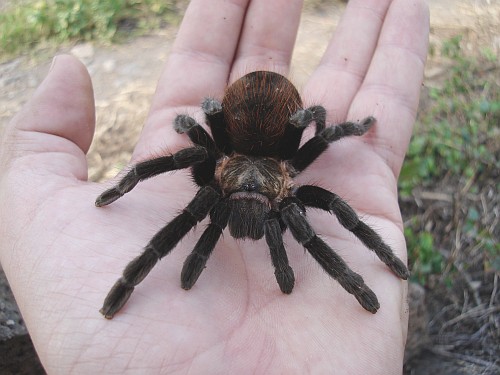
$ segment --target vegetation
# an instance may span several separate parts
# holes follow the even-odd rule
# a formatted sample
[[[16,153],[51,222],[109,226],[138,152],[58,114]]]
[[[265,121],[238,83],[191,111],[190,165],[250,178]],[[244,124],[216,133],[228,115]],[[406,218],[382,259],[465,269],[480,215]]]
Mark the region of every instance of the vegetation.
[[[484,267],[500,271],[500,249],[492,215],[497,208],[498,185],[495,181],[500,169],[499,151],[500,147],[500,92],[498,82],[495,82],[496,60],[487,50],[479,61],[464,54],[461,48],[461,37],[455,37],[442,44],[441,57],[449,60],[450,67],[443,82],[437,87],[430,88],[428,94],[428,105],[421,109],[413,138],[400,177],[400,188],[403,204],[413,202],[414,206],[406,222],[405,234],[407,238],[412,273],[415,280],[423,284],[427,283],[427,276],[453,270],[455,266],[457,249],[463,251],[463,245],[484,250]],[[420,211],[424,206],[423,202],[431,205]]]
[[[59,43],[68,41],[87,40],[114,41],[121,35],[120,31],[126,31],[135,30],[139,32],[157,28],[166,23],[175,21],[178,16],[178,5],[186,1],[178,0],[49,0],[45,1],[35,0],[22,0],[13,4],[0,12],[0,54],[5,55],[28,50],[41,42],[54,42]]]
[[[427,290],[425,309],[430,319],[426,323],[425,332],[429,341],[424,341],[422,354],[406,361],[406,373],[414,373],[412,367],[426,368],[435,361],[439,365],[434,372],[440,372],[452,366],[446,373],[459,373],[458,369],[465,369],[467,374],[497,374],[500,370],[499,330],[500,316],[500,227],[499,223],[500,207],[499,189],[500,183],[500,103],[499,64],[491,51],[485,51],[477,58],[467,56],[461,47],[461,37],[454,37],[442,45],[436,60],[448,62],[448,69],[443,72],[443,80],[432,80],[433,87],[424,90],[416,128],[400,178],[400,201],[405,222],[405,229],[413,281],[420,283]]]

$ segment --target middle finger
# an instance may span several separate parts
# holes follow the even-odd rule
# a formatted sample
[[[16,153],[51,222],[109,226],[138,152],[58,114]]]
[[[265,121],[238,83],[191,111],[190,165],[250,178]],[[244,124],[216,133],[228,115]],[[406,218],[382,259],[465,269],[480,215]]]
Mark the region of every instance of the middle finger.
[[[292,54],[299,25],[303,0],[255,0],[250,3],[245,19],[230,78],[231,82],[249,72],[257,70],[271,70],[285,75],[288,73]]]

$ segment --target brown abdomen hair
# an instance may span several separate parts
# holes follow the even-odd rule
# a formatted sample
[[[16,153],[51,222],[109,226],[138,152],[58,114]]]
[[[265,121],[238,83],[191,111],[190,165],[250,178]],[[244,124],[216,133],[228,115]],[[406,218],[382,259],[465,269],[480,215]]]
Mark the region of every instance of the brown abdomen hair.
[[[287,127],[291,127],[288,118],[303,106],[299,93],[291,82],[281,75],[273,72],[265,71],[256,71],[246,75],[235,82],[227,88],[222,103],[224,117],[227,125],[227,129],[234,151],[242,154],[264,156],[280,156],[281,141]]]

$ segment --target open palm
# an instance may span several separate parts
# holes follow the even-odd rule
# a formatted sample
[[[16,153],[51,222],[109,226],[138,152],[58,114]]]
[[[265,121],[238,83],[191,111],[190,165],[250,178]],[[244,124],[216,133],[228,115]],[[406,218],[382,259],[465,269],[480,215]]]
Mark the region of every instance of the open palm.
[[[186,172],[162,175],[140,184],[132,192],[105,208],[94,208],[93,201],[107,186],[88,182],[85,155],[92,140],[95,117],[91,82],[84,67],[71,56],[58,56],[48,76],[23,110],[13,119],[2,140],[1,169],[0,258],[41,359],[48,373],[140,373],[247,374],[302,373],[377,374],[400,373],[406,336],[407,314],[405,284],[329,214],[312,210],[307,212],[314,229],[331,245],[377,294],[382,308],[374,316],[363,309],[356,300],[327,275],[289,234],[285,235],[287,250],[297,283],[292,295],[283,295],[277,286],[265,241],[234,241],[227,232],[218,244],[196,286],[188,292],[180,288],[179,277],[182,264],[204,227],[200,224],[166,257],[134,291],[127,305],[109,322],[98,313],[107,292],[128,262],[139,253],[148,240],[192,198],[196,190]],[[400,259],[407,259],[397,198],[396,182],[414,123],[427,45],[428,21],[427,9],[421,1],[351,1],[321,63],[302,90],[306,105],[321,103],[328,110],[328,121],[358,120],[372,114],[378,122],[363,138],[348,138],[332,145],[300,178],[299,183],[317,183],[345,198],[370,225],[391,245]],[[221,97],[226,84],[253,70],[273,70],[286,75],[300,17],[301,1],[226,1],[208,8],[202,0],[192,1],[158,86],[152,107],[132,162],[158,155],[167,147],[171,153],[188,145],[187,137],[176,134],[170,125],[178,113],[201,114],[199,104],[206,95]]]

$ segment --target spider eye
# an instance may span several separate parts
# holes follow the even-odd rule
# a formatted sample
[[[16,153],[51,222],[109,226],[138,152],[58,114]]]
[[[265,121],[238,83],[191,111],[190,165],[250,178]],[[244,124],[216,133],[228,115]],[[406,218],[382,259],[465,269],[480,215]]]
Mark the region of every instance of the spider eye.
[[[254,182],[250,182],[248,183],[244,183],[242,186],[242,190],[247,191],[249,192],[258,190],[258,184]]]

